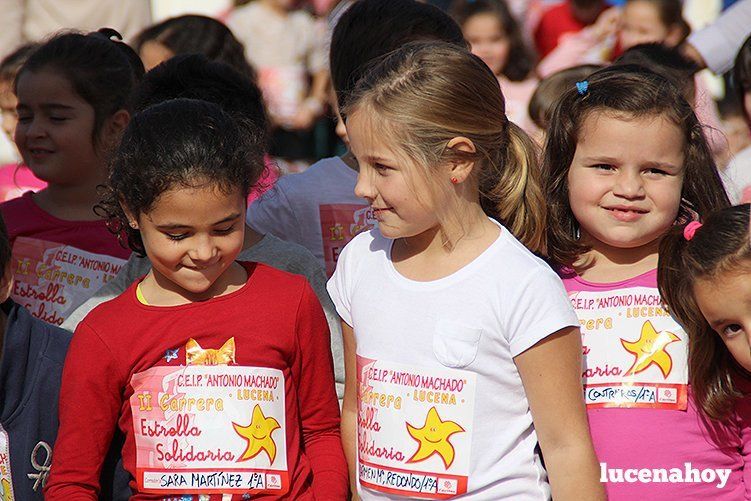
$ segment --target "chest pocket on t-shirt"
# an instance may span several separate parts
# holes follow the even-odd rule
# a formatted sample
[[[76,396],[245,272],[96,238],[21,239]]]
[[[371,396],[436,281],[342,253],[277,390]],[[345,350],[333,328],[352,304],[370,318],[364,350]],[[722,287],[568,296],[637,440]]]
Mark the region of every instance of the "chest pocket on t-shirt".
[[[459,368],[467,366],[475,360],[477,353],[483,329],[450,322],[438,322],[433,337],[433,351],[437,359],[444,365],[450,367]]]

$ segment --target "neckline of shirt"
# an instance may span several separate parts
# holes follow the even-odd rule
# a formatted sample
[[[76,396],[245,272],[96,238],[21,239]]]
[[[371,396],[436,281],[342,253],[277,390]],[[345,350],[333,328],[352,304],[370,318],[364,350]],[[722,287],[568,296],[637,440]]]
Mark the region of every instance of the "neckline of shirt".
[[[425,281],[414,280],[406,277],[397,271],[392,260],[391,256],[394,240],[388,238],[388,243],[385,249],[386,255],[386,267],[389,277],[398,284],[409,288],[426,290],[443,288],[451,285],[474,273],[476,269],[484,265],[488,260],[492,259],[499,250],[508,243],[507,236],[508,230],[492,218],[487,218],[500,228],[500,234],[482,253],[458,270],[448,275],[435,280]]]

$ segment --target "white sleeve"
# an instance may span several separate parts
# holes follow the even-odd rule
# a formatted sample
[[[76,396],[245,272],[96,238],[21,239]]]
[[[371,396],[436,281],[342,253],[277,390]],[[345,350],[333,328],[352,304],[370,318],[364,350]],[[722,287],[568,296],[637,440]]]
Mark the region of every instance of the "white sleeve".
[[[714,73],[721,74],[732,68],[735,57],[740,47],[751,32],[751,0],[740,0],[722,14],[714,23],[690,35],[688,42],[695,47],[702,56],[708,66]]]
[[[354,277],[356,270],[353,269],[357,261],[352,254],[355,247],[360,239],[356,237],[346,245],[339,256],[334,273],[327,283],[327,289],[338,314],[348,325],[352,327],[353,323],[351,315],[351,305]]]
[[[515,357],[546,337],[566,327],[579,325],[577,317],[571,305],[564,287],[560,279],[551,269],[539,268],[531,273],[518,285],[519,293],[512,297],[506,306],[506,310],[504,331],[507,335],[512,357]]]
[[[283,178],[276,182],[274,186],[248,206],[246,220],[248,225],[259,233],[266,234],[271,234],[283,240],[295,242],[302,245],[302,238],[300,224],[285,192]]]

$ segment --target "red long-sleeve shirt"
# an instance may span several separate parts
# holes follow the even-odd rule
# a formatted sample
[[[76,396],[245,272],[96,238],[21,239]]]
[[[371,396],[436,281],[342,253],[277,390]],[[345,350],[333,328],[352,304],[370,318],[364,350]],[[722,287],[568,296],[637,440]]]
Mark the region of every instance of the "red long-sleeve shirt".
[[[221,493],[232,493],[238,501],[244,493],[261,494],[261,498],[320,499],[345,499],[347,494],[347,469],[340,441],[338,405],[335,392],[327,324],[317,298],[304,279],[260,264],[245,263],[249,278],[244,287],[232,293],[203,302],[170,307],[147,306],[137,299],[135,284],[117,298],[94,309],[77,328],[65,363],[60,401],[60,427],[45,499],[97,499],[99,472],[116,426],[124,433],[123,466],[133,477],[134,500],[174,498],[191,493],[210,494],[212,501],[221,499]]]

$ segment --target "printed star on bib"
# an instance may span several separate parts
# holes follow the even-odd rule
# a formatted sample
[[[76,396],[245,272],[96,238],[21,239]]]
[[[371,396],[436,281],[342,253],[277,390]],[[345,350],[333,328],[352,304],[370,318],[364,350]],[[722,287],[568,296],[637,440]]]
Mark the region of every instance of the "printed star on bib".
[[[256,404],[253,410],[251,423],[247,426],[242,426],[233,422],[233,426],[237,434],[244,438],[248,443],[245,451],[239,461],[245,461],[254,458],[263,451],[266,453],[272,465],[276,455],[276,446],[274,440],[270,437],[273,431],[280,428],[278,421],[272,417],[266,417],[258,404]]]
[[[650,321],[646,321],[643,325],[639,339],[635,341],[628,341],[620,339],[624,349],[635,356],[634,362],[625,375],[634,375],[645,370],[652,364],[657,365],[666,379],[672,369],[672,359],[669,354],[665,351],[668,344],[673,342],[680,341],[680,338],[672,332],[666,331],[657,332]]]
[[[460,425],[452,421],[442,421],[435,407],[431,407],[426,416],[425,424],[421,428],[417,428],[407,423],[406,424],[409,435],[419,443],[418,449],[406,463],[412,463],[426,460],[434,454],[438,454],[442,459],[447,470],[453,462],[455,453],[453,445],[448,440],[453,434],[466,431]]]

